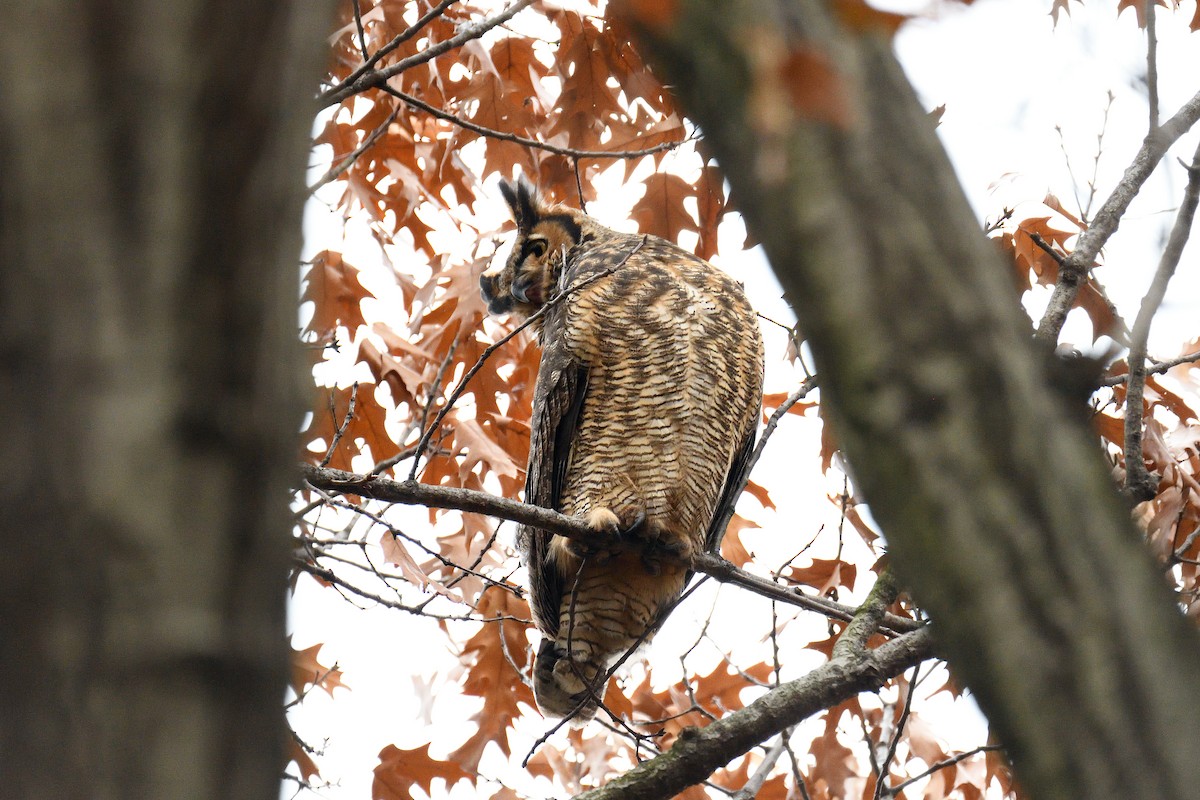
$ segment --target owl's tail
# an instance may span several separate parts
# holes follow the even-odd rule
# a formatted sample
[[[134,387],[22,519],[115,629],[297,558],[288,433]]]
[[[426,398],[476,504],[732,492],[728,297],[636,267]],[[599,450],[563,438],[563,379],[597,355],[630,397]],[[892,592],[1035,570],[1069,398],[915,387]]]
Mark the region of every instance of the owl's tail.
[[[596,713],[599,697],[605,687],[597,685],[604,674],[603,665],[567,659],[552,639],[543,637],[535,660],[533,676],[533,688],[536,701],[541,712],[549,717],[570,718],[580,723],[590,720]]]

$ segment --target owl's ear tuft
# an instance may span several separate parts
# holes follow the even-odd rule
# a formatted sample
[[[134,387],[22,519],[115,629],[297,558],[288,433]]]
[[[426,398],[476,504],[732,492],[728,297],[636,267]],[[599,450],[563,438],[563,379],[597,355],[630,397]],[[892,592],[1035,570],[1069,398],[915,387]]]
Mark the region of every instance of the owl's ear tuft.
[[[538,203],[537,190],[522,176],[521,176],[514,182],[504,180],[500,181],[500,190],[511,209],[519,230],[527,230],[532,228],[539,216],[537,209]]]

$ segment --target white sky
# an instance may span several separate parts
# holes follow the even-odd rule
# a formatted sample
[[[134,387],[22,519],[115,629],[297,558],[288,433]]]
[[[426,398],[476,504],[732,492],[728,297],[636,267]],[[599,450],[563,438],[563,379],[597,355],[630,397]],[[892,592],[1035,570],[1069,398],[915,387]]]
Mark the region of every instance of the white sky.
[[[1145,44],[1131,11],[1116,20],[1112,2],[1075,3],[1054,32],[1047,14],[1051,0],[979,0],[970,7],[949,6],[903,27],[895,47],[925,107],[947,106],[939,130],[979,218],[995,218],[1005,206],[1016,207],[1016,218],[1044,215],[1037,204],[1048,189],[1073,209],[1075,195],[1055,127],[1060,126],[1077,180],[1088,181],[1109,90],[1115,95],[1104,136],[1093,211],[1105,198],[1140,145],[1146,129]],[[396,611],[357,608],[303,576],[291,609],[297,649],[323,641],[322,662],[339,664],[352,691],[338,691],[335,701],[316,691],[292,715],[297,731],[313,745],[328,739],[325,757],[318,759],[324,778],[341,784],[318,794],[336,800],[368,799],[379,749],[393,743],[406,750],[430,741],[429,718],[467,720],[476,707],[441,687],[454,684],[454,657],[443,638],[426,638],[412,619]],[[772,493],[780,508],[772,515],[749,503],[744,513],[762,523],[765,530],[746,539],[752,547],[781,561],[805,543],[831,515],[826,495],[841,490],[816,465],[818,426],[790,416],[759,471],[784,477],[796,489]],[[1175,158],[1190,159],[1199,134],[1192,132],[1177,144],[1134,205],[1104,255],[1100,277],[1130,323],[1155,266],[1186,177]],[[1195,2],[1186,0],[1177,15],[1159,10],[1160,86],[1162,115],[1165,120],[1200,87],[1200,36],[1186,32]],[[1200,256],[1194,244],[1187,249],[1151,339],[1151,356],[1170,357],[1183,340],[1200,334]],[[722,232],[722,265],[746,280],[751,299],[762,312],[783,320],[788,314],[776,283],[756,253],[740,254],[738,222]],[[306,257],[327,247],[346,251],[350,263],[365,264],[379,257],[363,225],[352,225],[344,242],[338,216],[314,201],[306,212]],[[664,679],[695,636],[713,601],[711,595],[693,599],[675,614],[648,654]],[[776,335],[768,343],[774,391],[794,386],[795,374],[780,365],[781,340]],[[795,677],[819,661],[797,643],[785,654],[786,677]],[[727,647],[750,635],[728,618],[716,625],[712,636]],[[615,227],[635,197],[589,211]],[[979,744],[978,729],[968,723],[960,730],[942,732],[961,748]],[[533,712],[521,724],[526,740],[513,746],[517,753],[546,728]],[[1063,338],[1087,344],[1087,324],[1071,324]],[[498,784],[471,791],[462,783],[454,797],[491,796]],[[715,647],[691,664],[702,672],[718,663]],[[443,754],[467,736],[438,739],[431,751]],[[829,558],[833,546],[827,533],[815,554]],[[494,753],[482,763],[484,771],[501,769]],[[374,285],[385,304],[388,288]],[[926,4],[896,3],[912,11]],[[496,216],[507,213],[497,196]]]

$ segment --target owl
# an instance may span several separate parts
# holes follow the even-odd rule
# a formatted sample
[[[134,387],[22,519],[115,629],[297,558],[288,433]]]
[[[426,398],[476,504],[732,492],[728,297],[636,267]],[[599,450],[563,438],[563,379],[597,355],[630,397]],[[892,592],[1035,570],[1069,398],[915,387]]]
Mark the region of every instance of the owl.
[[[531,613],[542,636],[533,672],[535,698],[544,715],[585,721],[594,715],[609,665],[650,637],[676,603],[690,575],[685,565],[692,555],[717,546],[740,488],[760,415],[764,349],[757,318],[739,283],[708,263],[662,238],[616,232],[576,209],[544,203],[523,178],[500,186],[517,224],[517,237],[506,263],[481,275],[481,292],[492,314],[543,315],[533,323],[543,350],[533,403],[525,501],[581,519],[615,544],[611,550],[590,548],[535,528],[520,527],[516,540],[529,576]]]

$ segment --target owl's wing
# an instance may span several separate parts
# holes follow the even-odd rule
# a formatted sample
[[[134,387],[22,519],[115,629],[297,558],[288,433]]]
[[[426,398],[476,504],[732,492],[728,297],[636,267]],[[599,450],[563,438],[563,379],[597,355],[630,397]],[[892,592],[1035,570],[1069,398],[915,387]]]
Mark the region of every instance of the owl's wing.
[[[705,552],[718,552],[729,522],[733,515],[736,503],[742,491],[747,471],[750,466],[751,457],[754,450],[756,424],[751,424],[744,435],[726,476],[705,540]]]
[[[588,382],[588,369],[570,356],[560,337],[545,343],[533,405],[530,452],[526,485],[526,502],[561,512],[562,495]],[[538,529],[527,529],[523,534],[527,569],[529,573],[533,611],[540,628],[551,636],[557,635],[560,605],[564,591],[563,577],[548,553],[552,535]]]

